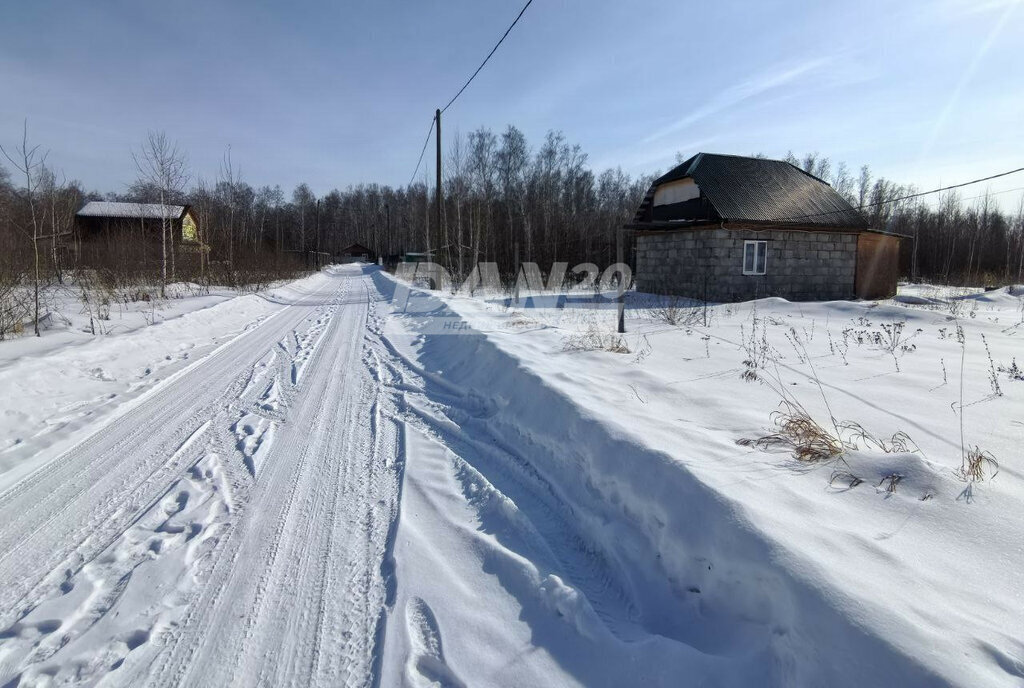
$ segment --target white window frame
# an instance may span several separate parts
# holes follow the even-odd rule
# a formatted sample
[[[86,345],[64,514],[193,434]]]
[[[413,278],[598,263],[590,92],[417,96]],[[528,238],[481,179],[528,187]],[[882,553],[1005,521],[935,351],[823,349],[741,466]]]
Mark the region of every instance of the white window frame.
[[[767,240],[745,240],[743,245],[742,268],[742,274],[748,276],[761,276],[766,274],[767,262]],[[753,254],[752,268],[748,270],[748,250],[752,250]],[[757,269],[760,262],[760,270]]]

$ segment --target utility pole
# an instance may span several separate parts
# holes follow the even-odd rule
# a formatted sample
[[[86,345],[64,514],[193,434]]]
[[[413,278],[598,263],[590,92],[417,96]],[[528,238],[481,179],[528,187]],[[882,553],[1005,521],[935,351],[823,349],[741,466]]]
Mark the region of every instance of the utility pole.
[[[440,237],[441,230],[442,204],[442,168],[441,145],[441,111],[438,107],[435,114],[436,122],[436,227]]]
[[[520,262],[520,251],[518,240],[514,242],[514,255],[515,273],[513,278],[514,290],[514,302],[517,307],[519,304],[519,274],[521,269]]]
[[[385,246],[388,253],[383,255],[390,255],[390,253],[393,249],[393,242],[391,232],[391,223],[390,204],[385,202],[386,226],[385,241],[378,244],[378,250]],[[380,263],[381,255],[379,252],[378,257],[378,261]]]
[[[617,257],[617,262],[619,266],[619,285],[618,304],[617,308],[618,312],[618,322],[617,329],[618,333],[625,333],[624,318],[624,304],[625,288],[626,288],[623,269],[623,236],[624,230],[620,227],[617,232],[617,245],[616,249]]]
[[[316,232],[316,240],[317,252],[316,265],[318,270],[320,269],[321,255],[320,219],[320,212],[321,200],[317,198],[316,205],[316,220],[315,224]]]

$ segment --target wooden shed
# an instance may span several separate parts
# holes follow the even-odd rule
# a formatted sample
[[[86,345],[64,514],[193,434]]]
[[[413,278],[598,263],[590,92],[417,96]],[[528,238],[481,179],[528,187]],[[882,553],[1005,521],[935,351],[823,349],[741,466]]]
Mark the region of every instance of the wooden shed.
[[[336,260],[341,263],[363,262],[370,263],[376,262],[376,255],[373,250],[359,243],[353,243],[340,250],[336,256]]]
[[[896,294],[900,261],[900,236],[872,230],[865,230],[858,235],[855,292],[857,297],[870,300],[888,298]]]
[[[123,230],[128,230],[137,236],[136,231],[141,231],[144,238],[160,240],[164,219],[169,220],[171,229],[175,234],[174,243],[199,243],[198,224],[190,206],[149,203],[90,201],[76,213],[77,223],[82,237],[86,240],[104,233],[110,234]]]

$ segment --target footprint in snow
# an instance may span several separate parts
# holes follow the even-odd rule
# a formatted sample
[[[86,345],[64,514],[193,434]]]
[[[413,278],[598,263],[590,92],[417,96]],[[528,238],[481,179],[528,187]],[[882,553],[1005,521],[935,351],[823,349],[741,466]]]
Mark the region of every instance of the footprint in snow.
[[[103,368],[99,367],[95,367],[89,371],[90,375],[95,379],[102,381],[116,381],[116,379],[108,374],[106,372]]]
[[[410,644],[410,655],[406,670],[408,682],[415,686],[441,686],[447,688],[465,688],[465,684],[448,666],[444,657],[441,634],[436,618],[430,607],[421,598],[413,598],[406,604],[406,623]]]

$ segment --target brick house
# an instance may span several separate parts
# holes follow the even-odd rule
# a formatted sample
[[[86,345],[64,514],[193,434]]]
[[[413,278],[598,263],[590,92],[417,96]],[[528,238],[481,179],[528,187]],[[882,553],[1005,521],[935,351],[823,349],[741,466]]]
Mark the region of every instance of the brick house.
[[[740,301],[774,295],[791,300],[877,299],[894,295],[899,272],[899,236],[869,229],[862,215],[827,183],[786,162],[759,158],[699,153],[654,181],[628,227],[636,233],[636,284],[639,291],[678,295],[718,302]]]

